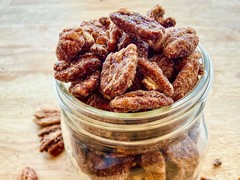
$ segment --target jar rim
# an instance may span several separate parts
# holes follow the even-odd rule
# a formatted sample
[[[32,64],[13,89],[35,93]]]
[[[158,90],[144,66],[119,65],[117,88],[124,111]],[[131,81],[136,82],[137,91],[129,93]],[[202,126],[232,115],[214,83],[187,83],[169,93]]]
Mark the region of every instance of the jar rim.
[[[104,118],[123,120],[138,120],[140,116],[142,118],[140,119],[147,118],[153,118],[157,116],[163,116],[166,114],[173,113],[177,111],[183,107],[191,101],[191,102],[195,99],[196,103],[205,99],[208,94],[212,84],[213,74],[212,63],[205,49],[199,44],[197,48],[202,54],[202,61],[204,68],[204,75],[199,79],[197,84],[186,96],[175,102],[172,105],[164,107],[157,109],[150,110],[142,112],[128,112],[126,113],[112,112],[95,108],[82,102],[70,94],[66,86],[66,83],[60,82],[62,81],[55,80],[58,96],[60,98],[59,94],[59,90],[64,97],[65,103],[66,106],[66,103],[72,107],[73,107],[77,114],[77,112],[83,111],[87,113],[91,114],[95,116],[104,114]]]

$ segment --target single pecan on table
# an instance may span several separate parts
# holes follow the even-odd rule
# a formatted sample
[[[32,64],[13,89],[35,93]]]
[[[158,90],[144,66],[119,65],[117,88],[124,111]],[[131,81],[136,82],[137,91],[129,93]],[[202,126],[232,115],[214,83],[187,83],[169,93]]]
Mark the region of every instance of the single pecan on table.
[[[18,180],[38,180],[38,177],[34,169],[29,167],[25,167],[22,171],[18,178]]]

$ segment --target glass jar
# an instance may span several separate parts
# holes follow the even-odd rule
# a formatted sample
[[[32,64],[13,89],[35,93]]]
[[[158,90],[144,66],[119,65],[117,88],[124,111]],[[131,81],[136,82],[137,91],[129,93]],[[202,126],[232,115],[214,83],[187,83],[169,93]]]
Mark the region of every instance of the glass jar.
[[[92,179],[97,180],[155,180],[168,179],[166,180],[196,179],[199,173],[202,164],[207,152],[208,146],[208,131],[205,122],[203,111],[207,96],[211,87],[213,76],[213,71],[211,61],[203,48],[199,45],[198,50],[202,52],[202,61],[205,72],[194,89],[183,98],[172,104],[171,106],[145,112],[127,113],[118,113],[105,111],[89,106],[75,98],[68,92],[66,84],[56,81],[57,92],[59,99],[62,115],[62,128],[64,141],[66,150],[71,162],[78,173],[79,179],[84,180]]]

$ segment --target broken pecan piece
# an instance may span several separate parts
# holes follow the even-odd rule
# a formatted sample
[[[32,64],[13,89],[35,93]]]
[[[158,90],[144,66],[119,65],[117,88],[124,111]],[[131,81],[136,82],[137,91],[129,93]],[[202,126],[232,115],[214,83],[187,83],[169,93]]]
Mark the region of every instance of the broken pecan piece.
[[[107,45],[109,53],[110,52],[115,52],[118,48],[118,44],[123,33],[122,30],[119,29],[116,25],[112,23],[110,26],[110,28],[108,32],[109,40]],[[122,39],[121,41],[123,41]]]
[[[65,82],[71,82],[76,81],[85,76],[90,74],[98,69],[101,65],[101,61],[98,57],[91,53],[87,53],[85,54],[80,56],[76,62],[71,63],[71,64],[68,68],[58,71],[55,72],[54,77],[59,80]]]
[[[64,29],[62,33],[60,33],[59,37],[59,41],[57,46],[56,53],[58,60],[69,61],[75,57],[78,54],[82,52],[86,52],[92,46],[94,42],[94,40],[90,34],[83,29],[79,27],[80,28],[68,29]]]
[[[197,35],[196,36],[196,32],[193,28],[187,27],[188,28],[183,27],[180,27],[176,28],[167,28],[166,31],[166,38],[162,45],[163,51],[164,56],[170,59],[175,58],[180,58],[188,56],[193,53],[197,46],[199,42],[199,39]]]
[[[116,97],[114,99],[110,101],[110,105],[114,108],[120,109],[126,112],[130,111],[134,112],[136,111],[143,110],[156,109],[165,106],[171,105],[173,102],[173,100],[172,99],[157,91],[150,91],[138,90],[136,91],[132,91]]]
[[[139,37],[139,38],[144,40],[155,39],[161,39],[163,35],[165,32],[165,28],[154,20],[154,19],[147,17],[135,12],[131,12],[124,8],[122,8],[117,11],[112,13],[110,13],[110,18],[114,24],[128,34],[134,36]]]
[[[131,86],[135,76],[136,72],[137,64],[138,60],[137,53],[137,49],[135,45],[134,44],[130,44],[130,45],[123,49],[118,52],[109,54],[103,64],[102,72],[101,73],[100,86],[100,90],[104,97],[108,99],[111,99],[118,95],[122,94]]]
[[[38,177],[34,169],[29,167],[25,167],[22,171],[21,175],[18,177],[18,180],[38,180]]]
[[[72,82],[70,87],[69,88],[69,92],[75,96],[76,97],[85,97],[91,94],[94,90],[98,88],[100,77],[100,71],[97,70],[97,71],[90,75],[85,79],[80,80],[76,82]]]
[[[35,118],[33,120],[36,124],[43,127],[43,126],[47,126],[51,125],[60,124],[60,111],[56,108],[41,108],[41,109],[34,113]]]
[[[192,54],[184,60],[182,60],[188,62],[186,63],[178,74],[174,82],[173,81],[174,93],[173,98],[175,101],[182,98],[183,97],[189,92],[193,89],[196,84],[198,80],[199,64],[199,57],[201,57],[195,54],[198,52],[195,52]]]
[[[149,80],[146,84],[146,80],[145,82],[146,88],[150,90],[155,90],[161,91],[162,92],[168,96],[172,96],[174,92],[172,84],[169,81],[163,73],[159,66],[158,66],[156,62],[151,62],[143,58],[139,58],[138,63],[139,71],[146,77],[144,78],[149,78],[147,79],[152,81],[150,82]],[[154,88],[152,89],[152,83],[154,86]],[[148,83],[149,81],[149,85]],[[144,81],[143,82],[144,84]]]
[[[163,7],[158,4],[159,5],[154,6],[151,10],[147,12],[147,16],[154,19],[155,20],[159,23],[164,27],[166,28],[173,27],[177,24],[176,23],[175,19],[171,17],[165,18],[164,19],[165,9]]]

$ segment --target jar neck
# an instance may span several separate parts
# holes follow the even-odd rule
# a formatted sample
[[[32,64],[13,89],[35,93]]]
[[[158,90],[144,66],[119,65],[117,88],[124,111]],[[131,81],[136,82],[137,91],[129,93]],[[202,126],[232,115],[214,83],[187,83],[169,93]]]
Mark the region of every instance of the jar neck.
[[[201,77],[197,85],[190,93],[180,100],[172,104],[171,106],[145,112],[127,113],[120,113],[110,112],[94,108],[82,102],[81,102],[70,94],[67,89],[66,84],[56,81],[57,93],[64,112],[67,117],[66,122],[74,131],[78,132],[90,137],[99,138],[103,141],[118,141],[117,143],[130,143],[148,140],[155,141],[160,138],[164,139],[170,136],[175,136],[176,134],[184,131],[190,127],[201,113],[204,107],[205,101],[211,87],[213,76],[212,64],[205,50],[199,45],[198,50],[202,52],[203,57],[202,62],[204,66],[204,70],[205,74]],[[102,131],[111,133],[111,137],[103,136],[89,132],[85,127],[90,127],[98,129],[98,131]],[[116,137],[122,135],[127,136],[128,141],[124,142],[124,140],[116,140],[117,138],[113,136],[114,133]]]

